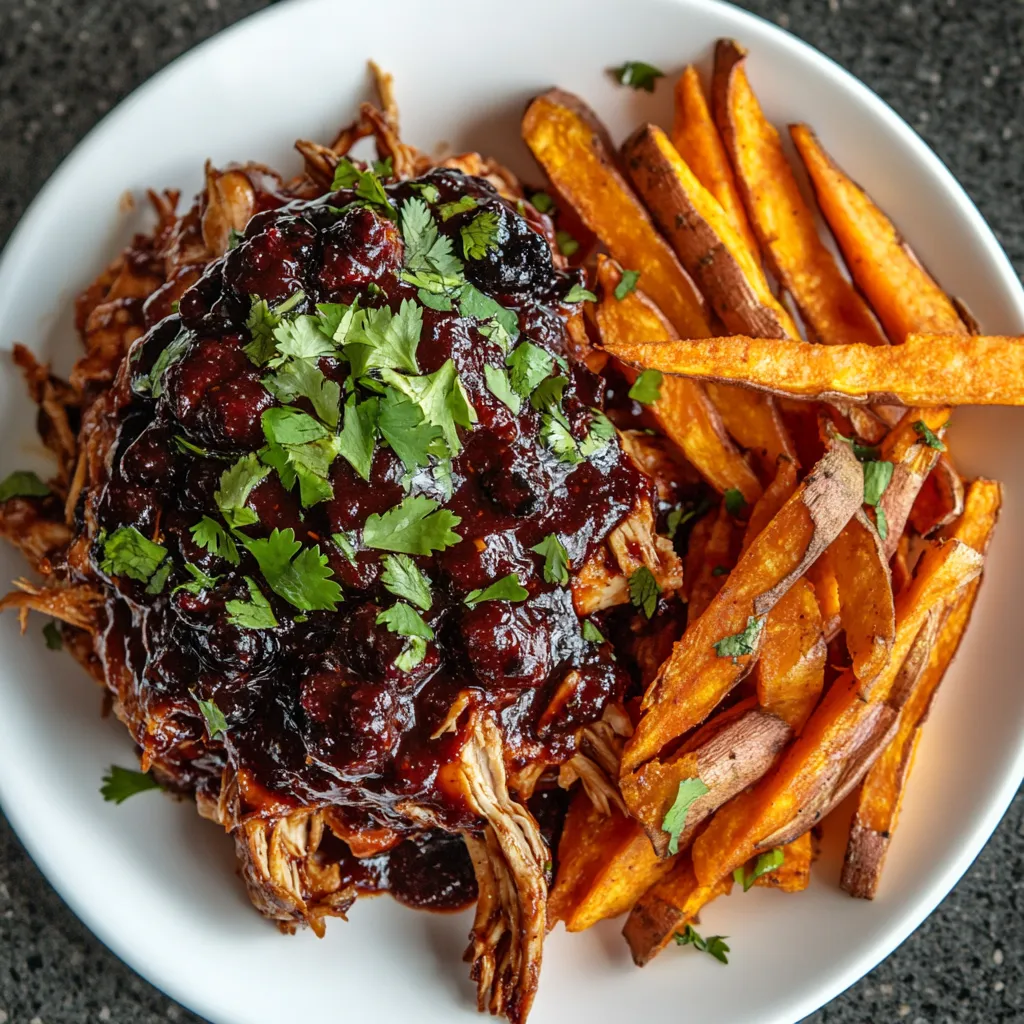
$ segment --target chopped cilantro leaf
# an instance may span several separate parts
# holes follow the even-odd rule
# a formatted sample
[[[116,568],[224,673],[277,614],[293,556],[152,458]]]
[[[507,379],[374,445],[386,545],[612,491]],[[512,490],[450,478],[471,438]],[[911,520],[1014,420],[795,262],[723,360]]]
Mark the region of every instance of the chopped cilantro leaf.
[[[725,566],[717,565],[712,570],[711,576],[716,577],[727,576],[731,570]]]
[[[611,73],[619,83],[637,90],[643,90],[653,94],[657,78],[664,77],[664,72],[649,63],[639,61],[627,61],[621,66],[611,69]]]
[[[256,560],[264,577],[274,592],[302,611],[323,610],[334,611],[342,598],[341,588],[332,578],[333,572],[327,565],[327,556],[321,552],[318,544],[304,549],[291,528],[283,530],[275,528],[269,537],[246,541],[245,546]]]
[[[589,431],[586,437],[580,445],[580,453],[584,458],[588,458],[607,446],[615,435],[615,427],[604,414],[594,410]]]
[[[42,630],[43,635],[46,646],[49,650],[61,650],[63,646],[63,638],[56,620],[52,620],[45,624]]]
[[[691,925],[687,923],[683,933],[675,933],[674,938],[678,946],[693,945],[697,950],[707,953],[724,964],[728,964],[728,956],[730,948],[726,941],[727,936],[710,936],[705,941]]]
[[[240,558],[235,542],[222,526],[210,517],[204,515],[200,521],[190,528],[191,535],[195,543],[205,550],[222,558],[235,565],[239,564]]]
[[[888,525],[887,516],[884,509],[880,506],[875,506],[875,521],[876,529],[881,540],[886,540],[888,535]]]
[[[180,584],[173,589],[175,593],[182,590],[192,594],[199,594],[202,590],[214,587],[220,578],[219,576],[211,576],[207,574],[191,562],[186,562],[184,567],[192,577],[191,581]]]
[[[142,583],[149,583],[158,572],[161,565],[167,557],[167,549],[147,538],[134,527],[120,527],[103,540],[103,558],[99,568],[109,576],[127,576]]]
[[[758,647],[766,616],[749,616],[745,627],[742,632],[727,636],[713,645],[718,656],[734,658],[754,654]]]
[[[571,304],[587,301],[595,302],[598,296],[579,284],[574,284],[564,298],[564,302]]]
[[[499,215],[491,210],[477,215],[469,223],[462,226],[460,230],[464,254],[467,259],[479,260],[485,257],[489,251],[499,250],[500,244],[499,240],[500,228]]]
[[[510,369],[511,386],[516,393],[525,398],[530,396],[541,381],[552,373],[554,365],[553,357],[544,349],[528,341],[523,341],[511,352],[506,361]]]
[[[404,554],[388,554],[383,556],[382,561],[384,567],[381,578],[384,587],[397,597],[404,598],[424,611],[429,610],[432,604],[431,585],[429,579],[409,556]]]
[[[148,790],[161,788],[160,784],[147,773],[111,765],[103,777],[100,792],[105,801],[120,804],[130,797]]]
[[[373,162],[372,168],[374,174],[381,178],[390,178],[394,176],[393,157],[389,156],[382,160],[377,160]]]
[[[186,454],[193,454],[202,457],[215,457],[213,453],[206,449],[192,443],[181,435],[175,435],[174,440],[175,444],[179,451]]]
[[[360,171],[349,158],[343,157],[336,166],[334,178],[332,182],[332,190],[355,188],[356,194],[369,205],[376,207],[387,216],[393,218],[395,211],[375,170]]]
[[[410,183],[410,187],[418,191],[428,203],[437,203],[440,198],[440,192],[435,185],[427,183]]]
[[[338,425],[341,390],[337,382],[327,379],[313,359],[291,359],[272,376],[262,382],[281,402],[289,402],[300,397],[308,399],[320,420],[332,428]]]
[[[598,628],[591,620],[588,619],[583,621],[582,630],[582,637],[589,642],[599,644],[607,642],[607,640]]]
[[[418,289],[417,297],[421,304],[436,311],[451,311],[453,307],[452,299],[446,294],[435,294],[422,287]]]
[[[382,372],[382,379],[415,403],[422,412],[424,420],[441,430],[448,448],[452,455],[457,455],[463,449],[456,427],[470,428],[477,420],[477,414],[468,397],[457,372],[454,362],[450,357],[438,370],[429,375],[417,376],[403,375],[388,371]]]
[[[282,444],[301,444],[322,439],[328,435],[323,425],[311,416],[297,409],[284,407],[275,407],[263,411],[261,418],[263,432],[268,442]]]
[[[890,482],[894,471],[894,464],[888,461],[868,461],[863,464],[864,474],[864,503],[873,506],[877,506]]]
[[[445,454],[443,434],[439,427],[426,421],[421,408],[410,399],[389,388],[380,401],[378,423],[381,435],[410,472],[429,464],[431,455],[439,457]]]
[[[645,566],[640,566],[630,575],[628,584],[631,603],[643,612],[647,619],[651,619],[656,611],[660,592],[660,588],[651,570]]]
[[[484,372],[486,384],[490,392],[510,409],[513,414],[517,414],[521,411],[522,403],[522,398],[512,389],[507,371],[490,365],[484,365]]]
[[[462,262],[454,255],[451,238],[439,234],[436,223],[427,205],[422,199],[409,198],[401,206],[401,226],[405,247],[403,280],[429,292],[438,293],[460,286],[464,281]],[[440,197],[435,188],[433,202]]]
[[[689,505],[680,506],[671,510],[667,518],[667,533],[670,538],[674,539],[680,527],[691,521],[704,515],[712,506],[710,501],[705,497],[697,502]]]
[[[246,327],[250,334],[251,340],[242,351],[258,366],[266,365],[276,354],[274,331],[281,324],[283,317],[298,305],[305,299],[305,294],[300,290],[272,309],[266,301],[255,295],[250,296],[250,310],[246,323]]]
[[[43,497],[51,494],[50,489],[33,471],[14,471],[0,482],[0,504],[16,497]]]
[[[727,513],[734,517],[740,516],[746,506],[745,500],[741,492],[735,488],[729,488],[724,492],[723,498]]]
[[[226,601],[227,621],[240,628],[255,629],[273,628],[279,625],[268,600],[251,577],[245,575],[244,579],[250,594],[251,601],[232,600]]]
[[[323,356],[335,354],[336,349],[333,339],[322,330],[323,321],[317,316],[301,315],[292,319],[283,321],[272,331],[277,354],[268,361],[268,365],[275,368],[284,364],[288,358],[304,360],[315,360]]]
[[[569,581],[569,562],[567,550],[557,536],[553,533],[545,536],[540,543],[530,548],[530,550],[544,557],[543,576],[546,582],[565,586]]]
[[[663,375],[660,371],[647,369],[640,374],[628,391],[628,397],[644,405],[652,405],[661,398],[661,386],[663,379]]]
[[[155,400],[161,396],[163,389],[163,377],[166,370],[183,357],[191,341],[190,335],[183,330],[163,349],[157,358],[149,374],[143,375],[136,379],[134,383],[134,390],[140,393],[149,393]]]
[[[255,453],[248,453],[223,472],[220,479],[220,486],[213,496],[225,520],[230,527],[237,528],[257,522],[258,518],[256,512],[245,505],[253,489],[266,478],[270,471],[269,467],[261,464]]]
[[[365,481],[369,481],[373,458],[379,411],[379,399],[371,398],[358,403],[354,395],[346,401],[342,430],[338,437],[338,446],[339,454],[346,459],[358,475]]]
[[[942,452],[946,451],[947,447],[941,438],[922,420],[918,420],[913,423],[913,427],[915,431],[924,443],[929,447]]]
[[[356,538],[354,533],[346,532],[338,532],[331,535],[331,539],[338,547],[348,562],[354,566],[356,563]]]
[[[550,449],[559,461],[567,464],[574,465],[582,461],[576,441],[570,430],[568,422],[561,410],[550,406],[548,410],[542,414],[539,435],[542,443]]]
[[[675,799],[663,818],[662,829],[669,834],[668,853],[675,856],[679,851],[679,838],[684,830],[687,816],[691,805],[699,798],[710,792],[709,787],[698,778],[690,778],[680,781]]]
[[[838,439],[850,444],[852,450],[856,458],[862,462],[877,460],[880,453],[879,446],[865,445],[861,443],[854,438],[837,434]]]
[[[539,213],[546,214],[550,213],[555,207],[555,203],[551,196],[545,192],[537,192],[530,196],[530,202]]]
[[[418,612],[408,604],[400,601],[390,608],[379,613],[376,619],[376,624],[385,624],[390,632],[407,637],[417,636],[428,640],[434,637],[433,631]]]
[[[447,221],[452,217],[464,212],[474,209],[479,205],[478,200],[471,196],[466,195],[453,202],[446,203],[438,207],[438,211],[443,221]]]
[[[569,232],[560,229],[556,231],[556,243],[560,253],[568,259],[577,253],[580,247],[580,243]]]
[[[760,877],[778,869],[784,862],[785,857],[783,848],[778,847],[758,856],[753,869],[749,872],[745,872],[742,866],[736,869],[734,873],[734,880],[743,886],[744,892],[749,891]]]
[[[515,312],[502,306],[496,301],[482,292],[468,281],[459,292],[459,311],[461,316],[481,320],[497,320],[510,336],[518,333],[518,317]]]
[[[465,603],[472,608],[478,604],[487,601],[502,600],[513,602],[521,602],[529,596],[529,592],[522,586],[516,573],[513,572],[491,584],[488,588],[472,590],[465,598]]]
[[[202,713],[206,723],[209,739],[214,741],[226,735],[228,727],[224,714],[213,700],[199,699],[193,692],[193,696]]]
[[[640,271],[624,269],[619,282],[614,289],[614,297],[620,302],[624,300],[628,294],[635,291],[640,276]]]
[[[565,390],[568,385],[568,379],[564,376],[548,377],[541,382],[531,396],[531,404],[537,411],[560,407]]]
[[[354,375],[361,376],[369,370],[386,368],[419,373],[416,353],[422,330],[422,308],[408,299],[403,299],[398,313],[393,313],[387,306],[363,311],[350,332],[345,347],[345,353],[349,357]]]
[[[440,508],[435,500],[419,495],[405,498],[401,503],[382,514],[370,514],[363,527],[363,542],[367,547],[414,555],[424,555],[443,550],[461,541],[461,536],[453,532],[453,528],[461,522],[461,518],[444,508]]]

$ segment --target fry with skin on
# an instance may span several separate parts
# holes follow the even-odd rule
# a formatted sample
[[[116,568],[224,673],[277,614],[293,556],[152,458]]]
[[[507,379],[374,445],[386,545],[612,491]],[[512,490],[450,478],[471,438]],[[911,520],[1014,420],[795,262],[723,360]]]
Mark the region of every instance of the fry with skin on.
[[[630,811],[643,823],[648,835],[657,835],[672,800],[672,782],[686,778],[671,761],[659,761],[662,750],[704,720],[730,690],[750,671],[761,646],[764,618],[837,535],[861,505],[864,475],[849,446],[840,442],[824,457],[744,554],[707,610],[684,634],[644,696],[640,720],[623,753],[620,787]],[[715,645],[729,640],[727,651],[737,643],[752,653],[720,656]]]
[[[981,582],[981,576],[967,584],[948,612],[930,652],[928,664],[901,711],[898,730],[865,777],[851,826],[841,881],[842,887],[853,896],[870,899],[875,896],[889,845],[897,824],[903,795],[912,768],[915,750],[936,692],[957,651],[969,621]],[[964,514],[950,534],[982,554],[986,552],[997,521],[1001,503],[1001,487],[993,481],[978,480],[971,485],[966,498]]]
[[[791,497],[798,485],[797,468],[794,461],[784,456],[777,461],[775,477],[752,508],[743,540],[742,549],[745,551]]]
[[[676,82],[675,91],[674,117],[671,138],[673,144],[701,183],[716,199],[743,239],[756,260],[760,260],[760,250],[750,225],[723,142],[712,116],[696,68],[689,64]]]
[[[532,100],[522,121],[522,137],[556,189],[621,266],[640,271],[645,291],[683,337],[703,337],[710,334],[703,303],[674,254],[658,232],[644,208],[620,172],[615,150],[606,130],[592,110],[576,96],[555,88]]]
[[[893,734],[900,706],[926,662],[938,612],[981,571],[982,558],[975,550],[955,539],[925,551],[912,583],[897,601],[897,633],[888,667],[865,687],[850,671],[837,679],[775,771],[750,790],[721,809],[694,843],[692,854],[698,881],[711,884],[759,852],[792,840],[815,824],[858,783]]]
[[[812,210],[806,203],[783,149],[777,130],[767,121],[747,78],[745,67],[746,51],[732,40],[720,40],[716,47],[712,91],[715,120],[736,173],[736,178],[756,234],[774,274],[794,299],[806,324],[817,340],[825,344],[856,343],[883,345],[887,342],[867,304],[843,274],[819,235]]]
[[[716,897],[731,892],[733,881],[731,874],[708,887],[698,884],[689,855],[683,854],[675,863],[670,873],[645,892],[632,909],[623,929],[623,934],[629,946],[635,965],[642,967],[649,962],[689,923],[693,922],[703,907]]]
[[[608,346],[609,353],[638,367],[658,369],[664,373],[737,384],[792,398],[826,401],[836,399],[862,403],[893,403],[906,406],[941,407],[960,405],[1024,405],[1024,344],[1020,338],[912,334],[903,345],[880,347],[849,345],[822,346],[800,341],[736,336],[699,340]]]
[[[794,323],[772,293],[758,263],[714,196],[706,190],[661,129],[648,123],[636,131],[622,146],[623,160],[636,189],[682,263],[727,329],[765,338],[798,338]]]
[[[748,502],[754,502],[761,493],[760,484],[743,457],[726,435],[719,416],[699,383],[679,378],[663,378],[660,388],[660,398],[650,407],[663,431],[680,449],[692,465],[720,492],[733,488],[740,491]],[[601,337],[613,343],[641,338],[671,340],[677,336],[671,326],[645,295],[635,290],[620,300],[613,294],[621,279],[621,271],[608,257],[598,256],[597,277],[601,292],[594,314]],[[634,380],[636,372],[627,366],[624,371]]]

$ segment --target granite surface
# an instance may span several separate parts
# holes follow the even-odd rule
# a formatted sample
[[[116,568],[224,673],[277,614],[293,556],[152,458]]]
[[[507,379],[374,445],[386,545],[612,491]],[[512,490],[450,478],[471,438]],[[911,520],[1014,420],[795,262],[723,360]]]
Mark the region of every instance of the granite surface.
[[[1024,156],[1024,1],[1010,0],[748,0],[743,6],[793,31],[840,62],[876,90],[914,126],[952,169],[995,229],[1019,272],[1024,271],[1024,200],[1019,178]],[[251,0],[0,0],[0,245],[55,166],[102,115],[174,56],[265,4]],[[969,872],[929,920],[883,964],[807,1021],[815,1024],[1024,1022],[1024,794],[1019,794],[999,829]],[[122,965],[77,921],[32,864],[0,814],[0,1024],[82,1024],[99,1020],[133,1024],[197,1020]]]

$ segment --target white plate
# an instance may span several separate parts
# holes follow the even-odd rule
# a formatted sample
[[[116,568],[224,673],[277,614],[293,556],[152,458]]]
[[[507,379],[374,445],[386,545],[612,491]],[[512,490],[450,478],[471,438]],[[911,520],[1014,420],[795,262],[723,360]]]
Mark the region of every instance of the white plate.
[[[889,108],[837,66],[778,29],[733,8],[702,0],[519,0],[512,6],[492,0],[338,2],[305,0],[271,8],[194,50],[132,95],[81,144],[38,197],[13,238],[0,265],[0,342],[25,341],[65,371],[73,360],[72,298],[128,238],[138,216],[117,214],[122,191],[177,185],[189,196],[200,187],[202,162],[254,158],[288,170],[298,164],[289,147],[295,137],[328,139],[367,91],[366,59],[372,56],[395,73],[406,138],[427,149],[443,142],[489,153],[526,172],[531,167],[517,128],[526,99],[555,82],[586,97],[620,138],[642,118],[668,120],[671,88],[663,81],[654,98],[614,86],[602,70],[626,59],[646,59],[675,74],[686,61],[706,58],[714,38],[733,35],[751,49],[750,73],[768,114],[779,123],[809,120],[838,159],[888,210],[944,285],[965,300],[990,333],[1024,333],[1024,295],[1002,251],[970,201],[938,160]],[[425,1024],[476,1019],[462,954],[469,918],[415,913],[385,898],[357,904],[348,923],[331,921],[326,939],[281,936],[251,910],[234,872],[230,842],[191,808],[148,793],[116,808],[97,794],[101,775],[110,762],[132,763],[131,745],[120,725],[98,718],[99,694],[67,657],[45,651],[36,618],[27,639],[19,640],[14,616],[0,618],[0,793],[6,813],[36,861],[69,904],[111,949],[164,991],[218,1024],[347,1019]],[[794,897],[761,890],[720,900],[705,912],[703,930],[730,935],[734,955],[728,969],[690,950],[670,950],[642,972],[632,967],[615,921],[575,937],[558,928],[549,938],[533,1024],[574,1019],[606,1022],[686,1016],[716,1024],[792,1022],[819,1007],[882,959],[931,911],[969,865],[997,823],[1024,774],[1024,689],[1019,684],[1019,640],[1024,414],[1004,411],[958,413],[953,441],[963,470],[1005,480],[1008,500],[974,624],[927,729],[878,899],[872,904],[852,900],[836,888],[841,835],[806,893]],[[45,465],[32,432],[33,412],[13,371],[0,374],[0,470]],[[0,556],[0,578],[21,574],[20,560],[5,547]]]

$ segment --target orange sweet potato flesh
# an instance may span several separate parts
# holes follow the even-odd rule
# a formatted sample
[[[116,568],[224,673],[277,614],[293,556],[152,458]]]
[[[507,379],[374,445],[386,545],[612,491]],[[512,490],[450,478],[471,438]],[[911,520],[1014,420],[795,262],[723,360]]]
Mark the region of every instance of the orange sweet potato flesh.
[[[967,584],[950,609],[931,649],[927,666],[909,696],[901,712],[897,732],[865,777],[852,822],[841,881],[842,887],[853,896],[872,900],[876,894],[888,848],[897,825],[903,794],[912,768],[915,750],[936,692],[957,651],[970,619],[981,581],[980,577]],[[1001,504],[1001,487],[993,481],[978,480],[971,485],[966,497],[963,516],[950,534],[984,555],[995,528]]]
[[[645,694],[638,726],[624,748],[620,784],[628,808],[642,821],[649,835],[658,831],[671,800],[652,808],[647,794],[664,792],[666,776],[679,778],[671,763],[658,760],[665,748],[678,742],[690,729],[702,722],[753,666],[763,638],[763,627],[749,637],[754,654],[733,657],[717,655],[715,643],[747,631],[751,619],[763,624],[764,618],[829,544],[860,507],[863,493],[863,473],[849,446],[840,442],[824,457],[746,551],[704,614],[687,629]],[[645,810],[642,819],[636,810],[641,806]]]
[[[897,721],[900,701],[905,699],[921,669],[937,614],[981,571],[982,557],[957,539],[925,551],[913,581],[897,601],[897,633],[888,667],[865,687],[850,671],[836,680],[780,763],[779,768],[751,790],[721,808],[693,845],[692,858],[699,882],[711,884],[759,852],[788,841],[808,830],[858,783],[893,734]]]
[[[886,667],[895,638],[895,608],[890,571],[881,540],[875,528],[863,513],[859,513],[847,525],[830,548],[831,561],[836,577],[840,606],[840,616],[855,676],[863,682],[870,682]]]
[[[728,330],[766,338],[799,337],[793,321],[771,292],[759,264],[715,197],[703,186],[661,129],[651,124],[642,126],[623,144],[623,160],[636,189],[690,276]]]
[[[728,574],[734,567],[739,551],[738,525],[729,513],[723,501],[711,526],[710,531],[701,547],[699,562],[695,562],[690,568],[692,574],[689,580],[687,616],[689,622],[695,622],[701,615],[724,585]]]
[[[962,405],[1024,405],[1024,344],[1019,337],[911,334],[903,345],[881,347],[853,345],[822,346],[800,341],[735,336],[709,339],[609,346],[608,351],[627,363],[668,373],[741,385],[798,399],[827,400],[838,399],[861,403],[892,403],[906,406],[939,407]]]
[[[814,858],[812,834],[808,832],[782,847],[784,859],[779,868],[759,876],[753,884],[759,887],[772,888],[791,893],[805,890],[809,886],[811,866]]]
[[[649,963],[673,938],[677,932],[682,932],[687,924],[693,922],[703,907],[719,895],[729,894],[733,881],[730,874],[711,886],[701,886],[698,882],[689,857],[684,854],[676,861],[672,871],[643,894],[630,913],[623,930],[635,964],[642,967]]]
[[[798,484],[797,468],[792,459],[782,455],[777,461],[775,477],[752,508],[743,540],[743,551],[747,549],[757,536],[778,513],[797,488]]]
[[[805,201],[783,149],[778,131],[766,120],[745,70],[745,51],[731,40],[720,40],[716,48],[712,93],[715,119],[736,173],[736,177],[759,242],[776,277],[792,296],[816,340],[826,344],[853,343],[880,345],[888,343],[866,302],[846,278],[821,240],[812,210]]]
[[[621,266],[640,271],[644,289],[683,337],[704,337],[709,331],[703,303],[673,252],[656,229],[643,206],[620,172],[613,144],[594,112],[575,95],[554,88],[531,101],[522,121],[522,137],[560,195],[570,204],[584,224],[596,235]]]
[[[965,495],[963,482],[946,453],[942,453],[939,457],[914,500],[910,515],[910,522],[916,532],[922,536],[929,536],[958,519],[964,510]]]
[[[613,917],[628,910],[644,891],[671,868],[671,864],[657,857],[639,825],[616,809],[608,816],[596,808],[581,789],[573,797],[559,844],[557,876],[548,901],[548,927],[562,919],[568,931],[581,931],[607,917]]]
[[[726,434],[716,410],[700,384],[683,378],[665,377],[661,385],[661,398],[650,407],[663,431],[680,449],[692,465],[720,492],[730,489],[740,490],[747,502],[754,502],[762,491],[758,479]],[[599,256],[597,275],[601,295],[594,314],[601,337],[612,344],[633,340],[673,339],[677,336],[673,328],[644,294],[633,290],[620,301],[613,294],[621,279],[621,270],[608,258]],[[635,372],[626,367],[627,372],[635,378]]]
[[[755,670],[758,700],[763,710],[784,720],[798,734],[819,700],[823,688],[827,652],[821,613],[813,586],[805,579],[798,582],[778,603],[768,617],[761,654]]]
[[[676,82],[674,116],[671,139],[676,148],[701,183],[717,200],[755,258],[760,259],[760,251],[749,222],[723,142],[714,121],[702,87],[697,69],[690,64]]]
[[[823,148],[811,129],[805,125],[793,125],[790,130],[793,141],[809,174],[820,207],[842,252],[855,282],[883,324],[893,344],[900,344],[913,334],[955,334],[968,333],[954,305],[920,263],[891,222],[863,190],[844,174]]]

